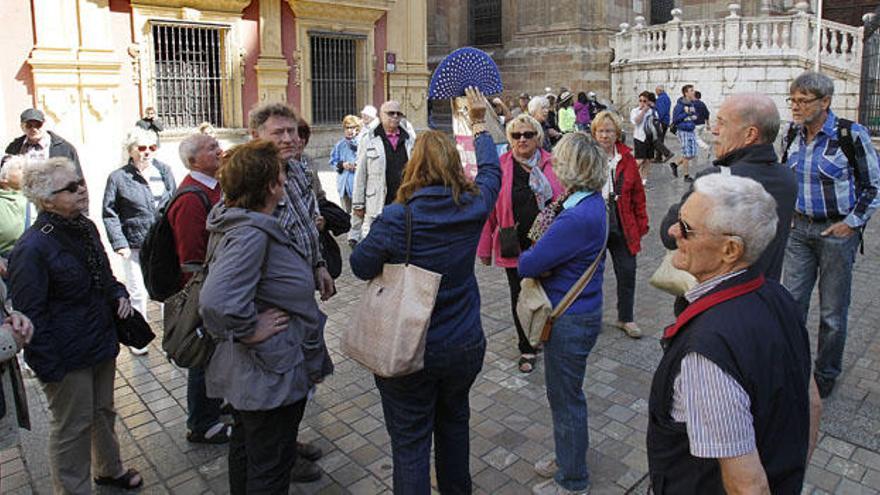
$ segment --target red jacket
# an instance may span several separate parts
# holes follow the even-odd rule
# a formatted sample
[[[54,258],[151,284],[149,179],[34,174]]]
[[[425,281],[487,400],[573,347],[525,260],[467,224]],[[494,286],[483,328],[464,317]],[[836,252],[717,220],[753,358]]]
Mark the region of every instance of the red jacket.
[[[195,193],[189,193],[179,197],[168,211],[167,216],[173,231],[178,258],[182,267],[187,264],[204,262],[209,235],[206,228],[206,222],[209,211],[205,209],[201,199]],[[188,174],[178,187],[178,190],[190,186],[197,186],[207,193],[210,203],[215,204],[220,201],[222,194],[219,183],[212,190]],[[193,273],[184,271],[181,287],[188,281]]]
[[[622,143],[616,143],[617,151],[622,157],[617,166],[616,171],[615,184],[621,183],[620,196],[618,200],[618,208],[622,230],[630,253],[634,256],[641,250],[640,240],[649,230],[646,208],[646,196],[636,162],[629,147]]]
[[[518,258],[505,258],[500,256],[500,243],[498,237],[499,228],[514,227],[513,207],[512,203],[513,169],[515,165],[512,152],[508,152],[500,157],[501,176],[501,188],[494,209],[490,214],[483,229],[477,249],[477,256],[481,258],[490,258],[494,256],[496,265],[507,268],[517,268]],[[559,182],[552,167],[552,154],[541,149],[541,154],[539,166],[550,183],[554,199],[565,189]]]

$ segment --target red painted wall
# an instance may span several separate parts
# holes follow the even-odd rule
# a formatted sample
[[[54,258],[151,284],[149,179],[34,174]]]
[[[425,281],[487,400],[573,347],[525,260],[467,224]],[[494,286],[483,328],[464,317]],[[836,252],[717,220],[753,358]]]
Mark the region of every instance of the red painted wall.
[[[258,102],[258,90],[257,77],[255,69],[260,50],[259,29],[259,1],[274,1],[278,2],[282,0],[254,0],[242,13],[241,31],[242,39],[242,45],[246,52],[244,72],[242,76],[244,81],[242,88],[243,127],[247,127],[248,113]],[[288,8],[284,4],[281,8]]]
[[[282,51],[288,63],[291,67],[287,92],[288,103],[298,110],[302,107],[301,100],[301,92],[299,86],[296,86],[295,81],[297,74],[294,62],[294,55],[296,48],[295,18],[291,9],[286,1],[282,1],[281,10],[281,23]]]
[[[385,64],[384,57],[387,46],[387,14],[384,14],[376,24],[374,36],[375,40],[374,52],[376,63],[374,70],[374,75],[373,100],[372,104],[378,108],[385,100],[385,77],[384,68]]]

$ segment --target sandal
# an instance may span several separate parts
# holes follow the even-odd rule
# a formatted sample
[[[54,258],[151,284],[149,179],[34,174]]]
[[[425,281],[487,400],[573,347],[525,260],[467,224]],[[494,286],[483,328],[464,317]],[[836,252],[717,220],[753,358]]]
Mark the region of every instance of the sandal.
[[[536,356],[533,354],[522,354],[518,362],[518,368],[520,372],[526,374],[530,373],[534,370],[536,362]]]
[[[110,477],[98,477],[94,478],[95,484],[102,485],[111,486],[126,490],[131,490],[139,488],[143,485],[143,478],[137,470],[133,468],[129,468],[124,474],[116,478]],[[132,480],[137,476],[138,480],[137,484],[132,484]]]

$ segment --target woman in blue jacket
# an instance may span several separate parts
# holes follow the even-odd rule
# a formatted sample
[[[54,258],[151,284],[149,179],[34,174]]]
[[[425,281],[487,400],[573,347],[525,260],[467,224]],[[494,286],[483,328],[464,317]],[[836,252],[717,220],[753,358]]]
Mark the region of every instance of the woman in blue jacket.
[[[566,312],[555,320],[550,337],[544,346],[545,380],[552,415],[556,458],[535,464],[536,473],[550,479],[533,487],[534,494],[585,493],[589,486],[589,474],[586,462],[588,444],[587,407],[583,387],[587,359],[601,329],[604,260],[601,260],[593,277]],[[564,209],[537,243],[519,256],[519,275],[539,279],[554,308],[598,256],[603,256],[607,216],[601,190],[607,179],[607,158],[587,134],[575,133],[565,135],[554,149],[554,172],[569,194],[563,205]]]
[[[412,210],[412,264],[443,275],[427,334],[423,370],[406,376],[391,378],[374,377],[382,401],[387,430],[391,439],[393,458],[393,492],[404,494],[427,494],[431,492],[429,469],[432,434],[435,442],[435,461],[438,486],[440,493],[468,493],[472,492],[469,468],[469,390],[481,369],[486,345],[480,319],[480,296],[474,272],[475,253],[482,228],[494,206],[500,187],[500,170],[495,146],[484,125],[486,105],[478,92],[469,90],[469,113],[473,126],[479,171],[473,184],[465,176],[455,146],[448,136],[438,131],[428,131],[418,136],[394,204],[387,206],[373,224],[367,237],[357,245],[350,259],[352,270],[360,279],[369,280],[381,274],[384,263],[403,263],[405,255],[405,205]]]

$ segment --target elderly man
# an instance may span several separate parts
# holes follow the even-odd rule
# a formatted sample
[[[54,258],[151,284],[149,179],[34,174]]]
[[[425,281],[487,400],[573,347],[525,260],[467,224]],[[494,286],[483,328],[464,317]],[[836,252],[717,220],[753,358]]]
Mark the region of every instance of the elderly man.
[[[405,118],[398,101],[390,100],[381,105],[379,119],[368,126],[366,134],[359,140],[352,198],[353,215],[363,219],[361,238],[366,238],[373,220],[381,213],[384,206],[393,202],[402,179],[404,168],[411,154],[416,135],[414,128]]]
[[[664,354],[655,373],[650,394],[647,445],[650,476],[654,494],[739,493],[801,493],[806,467],[816,436],[822,404],[810,375],[809,338],[795,302],[779,283],[766,278],[754,265],[773,237],[777,224],[775,202],[759,183],[747,178],[712,174],[697,179],[693,193],[682,206],[678,222],[669,229],[679,247],[672,264],[692,274],[699,283],[685,294],[689,306],[677,315],[677,321],[664,330],[662,342]]]
[[[783,155],[785,164],[796,172],[798,189],[793,225],[787,247],[784,270],[784,284],[799,303],[802,318],[806,318],[814,285],[818,277],[820,316],[817,351],[814,374],[822,397],[829,396],[842,369],[842,359],[846,338],[853,265],[864,227],[879,205],[880,170],[877,153],[872,145],[869,133],[863,126],[837,117],[830,109],[834,88],[833,80],[822,74],[808,71],[795,79],[790,86],[790,102],[794,124],[785,139],[788,146]]]
[[[783,262],[798,186],[793,172],[785,167],[780,166],[773,145],[779,130],[780,118],[776,105],[768,96],[757,94],[747,93],[732,95],[725,99],[717,112],[716,123],[712,130],[714,137],[714,151],[717,158],[713,166],[701,172],[698,176],[719,172],[751,178],[760,183],[775,200],[777,217],[779,221],[771,242],[754,266],[769,278],[779,282],[781,278]],[[690,191],[683,196],[681,203],[672,205],[661,225],[661,237],[667,249],[676,249],[675,239],[668,233],[669,229],[678,219],[680,206],[688,197]]]
[[[184,139],[179,146],[179,154],[182,162],[190,172],[182,181],[166,214],[174,235],[175,246],[183,277],[180,283],[182,288],[196,270],[200,270],[204,261],[208,240],[206,221],[212,206],[221,200],[222,192],[216,176],[222,151],[216,139],[206,134],[196,133]],[[209,399],[206,394],[205,369],[193,367],[188,369],[187,396],[187,440],[194,443],[221,444],[229,441],[230,431],[220,419],[221,399]]]
[[[21,128],[24,134],[11,142],[6,148],[5,153],[12,155],[24,155],[30,160],[36,162],[43,161],[53,157],[65,157],[71,160],[75,166],[78,174],[82,177],[82,172],[77,152],[74,146],[60,136],[45,128],[45,116],[42,111],[34,108],[28,108],[20,114]]]
[[[278,206],[276,216],[291,240],[301,251],[314,268],[315,282],[323,301],[335,295],[335,286],[320,252],[318,228],[316,224],[319,214],[316,193],[311,182],[309,172],[295,157],[301,157],[305,144],[300,134],[300,118],[292,108],[282,103],[268,103],[251,110],[249,118],[249,126],[252,137],[271,141],[278,147],[280,157],[287,165],[284,203]],[[320,448],[310,444],[297,443],[297,459],[291,474],[292,481],[303,482],[313,481],[321,478],[321,470],[315,463],[323,454]]]
[[[156,136],[157,144],[160,140],[160,134],[164,129],[164,128],[161,122],[158,118],[155,108],[150,106],[145,109],[143,117],[136,122],[136,126],[149,131],[152,131]]]

